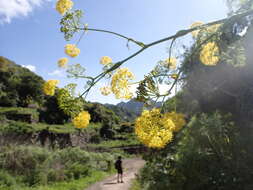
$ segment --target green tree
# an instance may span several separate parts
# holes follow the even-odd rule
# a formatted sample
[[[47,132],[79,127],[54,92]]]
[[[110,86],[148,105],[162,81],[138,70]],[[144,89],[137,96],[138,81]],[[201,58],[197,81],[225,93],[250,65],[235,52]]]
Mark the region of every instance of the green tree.
[[[0,87],[1,90],[0,95],[0,106],[20,106],[25,107],[30,103],[34,103],[41,104],[43,100],[42,85],[44,83],[43,79],[27,69],[22,67],[7,59],[3,57],[0,57],[0,82],[1,80]]]
[[[39,118],[40,122],[44,122],[50,124],[63,124],[69,121],[70,118],[71,117],[66,114],[59,108],[57,98],[54,96],[49,96],[51,97],[46,97],[44,103],[42,107],[44,107],[40,110],[40,114]]]

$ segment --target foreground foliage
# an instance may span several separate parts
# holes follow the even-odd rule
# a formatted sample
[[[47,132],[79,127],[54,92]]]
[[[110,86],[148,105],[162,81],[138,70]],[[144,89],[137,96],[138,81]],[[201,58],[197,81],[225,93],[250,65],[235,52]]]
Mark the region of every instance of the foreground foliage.
[[[43,185],[43,186],[57,182],[66,182],[64,183],[59,183],[52,185],[57,187],[66,186],[74,186],[72,180],[76,180],[90,176],[93,174],[98,175],[97,178],[104,176],[107,172],[111,172],[113,168],[112,165],[113,160],[119,155],[117,154],[113,155],[108,153],[89,153],[78,148],[69,148],[53,151],[44,148],[32,146],[17,146],[15,147],[3,147],[0,156],[0,174],[1,178],[0,183],[0,188],[13,188],[18,186],[23,187],[27,187]],[[103,171],[106,173],[100,172],[95,172],[98,171]],[[69,185],[65,184],[70,181]]]
[[[197,190],[206,189],[210,190],[221,189],[243,189],[248,190],[253,187],[252,178],[253,160],[251,144],[246,143],[245,139],[242,137],[237,127],[231,120],[231,116],[225,116],[217,112],[210,114],[200,114],[193,117],[186,128],[183,131],[180,136],[178,136],[173,145],[169,146],[163,150],[159,151],[153,151],[145,156],[148,162],[144,169],[143,169],[140,181],[143,189],[156,190],[164,189],[179,190],[187,189],[188,190]],[[252,136],[252,131],[249,135]]]
[[[92,184],[103,179],[109,175],[111,175],[111,173],[110,172],[98,171],[92,171],[89,176],[83,177],[79,179],[75,180],[59,182],[54,183],[46,185],[41,185],[34,187],[30,187],[20,186],[20,184],[16,184],[12,186],[0,185],[0,190],[82,190]],[[5,173],[4,175],[9,175]],[[3,179],[5,178],[4,176]],[[11,180],[13,179],[12,177]]]

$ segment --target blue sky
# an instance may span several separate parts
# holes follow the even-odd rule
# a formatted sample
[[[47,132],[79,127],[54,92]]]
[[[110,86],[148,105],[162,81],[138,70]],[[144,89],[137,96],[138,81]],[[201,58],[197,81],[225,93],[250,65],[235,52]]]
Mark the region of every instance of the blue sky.
[[[207,22],[226,17],[227,10],[223,0],[117,0],[74,0],[74,8],[82,9],[84,12],[84,22],[88,23],[89,27],[109,30],[124,34],[137,40],[147,43],[172,35],[179,30],[188,28],[195,21],[200,21]],[[36,72],[46,80],[51,79],[59,79],[61,87],[75,80],[66,78],[63,70],[57,68],[57,60],[62,57],[65,57],[64,48],[66,42],[59,30],[59,22],[61,17],[55,10],[55,0],[23,0],[21,4],[16,0],[0,0],[0,55],[8,58],[18,64],[32,67]],[[69,61],[72,63],[79,63],[86,68],[87,74],[94,76],[100,72],[102,68],[98,61],[101,57],[106,55],[111,57],[114,62],[121,60],[139,49],[134,44],[130,44],[130,51],[126,47],[126,41],[107,34],[100,33],[88,32],[79,44],[82,53],[76,58]],[[136,76],[136,80],[142,79],[143,75],[149,72],[159,60],[165,59],[168,55],[167,50],[169,43],[165,42],[149,49],[128,62],[124,66],[128,67]],[[96,101],[104,103],[116,103],[121,101],[114,98],[113,95],[107,97],[101,96],[98,89],[107,82],[103,81],[88,95],[87,99],[91,101]],[[189,44],[191,40],[189,35],[178,42]],[[79,80],[78,83],[80,92],[85,82]],[[71,41],[70,43],[75,43],[75,41]]]

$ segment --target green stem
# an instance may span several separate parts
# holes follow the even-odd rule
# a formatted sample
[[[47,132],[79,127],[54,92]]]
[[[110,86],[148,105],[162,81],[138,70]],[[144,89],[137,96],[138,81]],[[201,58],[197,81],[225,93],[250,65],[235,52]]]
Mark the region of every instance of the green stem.
[[[144,45],[142,46],[140,45],[139,42],[120,34],[113,32],[105,30],[96,29],[80,28],[78,29],[82,30],[86,30],[102,32],[109,33],[123,38],[133,42],[142,47],[141,49],[131,55],[123,60],[118,62],[108,70],[101,73],[93,79],[91,86],[83,92],[80,96],[81,97],[85,94],[89,92],[92,86],[93,86],[99,81],[108,73],[115,70],[121,66],[122,64],[131,59],[139,54],[143,51],[153,46],[169,40],[174,40],[183,36],[184,36],[193,31],[202,29],[203,28],[214,25],[224,23],[228,23],[239,18],[244,17],[248,15],[253,14],[253,10],[250,10],[250,11],[232,16],[231,17],[212,22],[199,26],[185,30],[181,30],[179,31],[175,34],[171,36],[152,42],[146,45],[142,43]],[[176,79],[168,92],[170,93],[177,81],[177,79]],[[182,73],[181,69],[178,74],[178,76]]]
[[[144,47],[145,45],[144,43],[137,41],[132,38],[130,38],[121,34],[114,32],[106,30],[101,29],[87,28],[78,28],[78,29],[86,31],[91,31],[100,32],[112,34],[125,39],[132,42],[141,47]]]

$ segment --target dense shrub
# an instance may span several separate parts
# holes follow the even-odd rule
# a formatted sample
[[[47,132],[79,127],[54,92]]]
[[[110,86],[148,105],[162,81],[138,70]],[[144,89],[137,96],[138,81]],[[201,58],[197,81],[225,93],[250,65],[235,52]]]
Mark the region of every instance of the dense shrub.
[[[31,125],[27,123],[15,121],[8,121],[10,122],[6,123],[3,125],[2,126],[0,130],[3,133],[11,133],[24,134],[28,133],[35,132],[35,131],[32,125]]]
[[[0,189],[6,187],[8,187],[16,185],[16,181],[15,180],[8,172],[4,171],[1,171],[0,169]]]
[[[67,178],[73,179],[71,178],[75,179],[79,179],[82,176],[86,176],[90,174],[90,170],[88,165],[78,164],[80,163],[73,163],[75,164],[71,164],[65,172],[65,175],[69,177]]]
[[[111,164],[114,160],[114,156],[110,154],[102,153],[89,153],[78,148],[69,148],[53,151],[49,151],[48,149],[39,147],[31,146],[13,146],[11,147],[4,147],[0,154],[0,168],[9,172],[0,173],[0,184],[8,185],[12,186],[16,181],[9,176],[21,176],[22,183],[32,186],[42,184],[46,184],[50,182],[62,181],[66,181],[74,179],[78,179],[86,176],[90,174],[92,170],[111,170]],[[1,176],[5,176],[2,179]]]
[[[218,189],[222,190],[239,189],[243,189],[248,190],[253,185],[252,180],[253,175],[252,171],[253,161],[252,149],[250,149],[251,144],[245,144],[243,139],[234,123],[231,121],[230,116],[224,115],[216,112],[212,114],[201,114],[193,117],[187,127],[177,136],[172,144],[167,146],[164,150],[153,152],[145,157],[147,159],[147,163],[142,172],[141,179],[143,188],[155,190],[165,189],[176,190],[181,190],[185,189],[190,190],[214,190]]]
[[[38,121],[39,115],[39,114],[36,109],[31,108],[13,107],[0,107],[0,115],[2,115],[6,117],[6,118],[10,120],[14,120],[28,122]],[[25,115],[26,116],[30,116],[30,118],[23,118],[21,117]]]
[[[134,133],[134,123],[128,122],[123,122],[125,123],[121,123],[121,125],[115,130],[119,133]]]
[[[15,175],[20,175],[25,176],[24,181],[24,182],[29,184],[32,185],[41,180],[37,179],[41,176],[39,176],[40,170],[42,170],[43,169],[41,164],[45,162],[49,156],[50,153],[46,150],[41,148],[36,148],[29,146],[20,146],[18,147],[13,147],[9,148],[9,147],[4,148],[3,153],[2,151],[0,159],[1,157],[0,167],[6,170],[7,170]]]
[[[54,96],[46,97],[43,105],[43,109],[40,109],[39,112],[40,112],[39,119],[40,122],[44,122],[50,124],[63,124],[69,121],[70,120],[70,116],[67,115],[59,108],[57,100],[56,96]]]
[[[107,108],[103,105],[98,103],[87,103],[84,105],[84,109],[88,111],[90,113],[91,117],[91,122],[98,123],[96,122],[103,123],[110,125],[110,126],[114,124],[118,124],[120,122],[120,118],[111,110]]]

